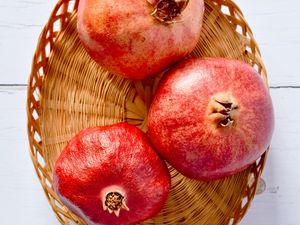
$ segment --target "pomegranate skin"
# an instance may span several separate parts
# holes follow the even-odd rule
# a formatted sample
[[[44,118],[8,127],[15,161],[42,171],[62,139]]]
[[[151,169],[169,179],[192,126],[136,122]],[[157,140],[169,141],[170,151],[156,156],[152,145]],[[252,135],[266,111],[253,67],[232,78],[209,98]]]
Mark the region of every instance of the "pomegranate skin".
[[[182,62],[167,73],[158,88],[148,114],[148,134],[156,150],[176,169],[187,177],[205,181],[223,178],[237,173],[243,170],[259,158],[267,148],[271,140],[274,127],[274,115],[272,103],[268,90],[259,74],[250,66],[241,61],[219,58],[196,59],[192,58]]]
[[[196,45],[200,36],[204,11],[204,0],[189,0],[188,4],[182,12],[178,22],[167,24],[160,21],[152,15],[157,0],[120,0],[116,1],[106,0],[81,0],[78,9],[77,30],[82,43],[91,57],[104,68],[113,73],[132,80],[138,80],[147,78],[163,70],[192,51]]]
[[[121,123],[110,126],[96,127],[83,130],[72,139],[64,149],[56,163],[54,170],[54,190],[62,201],[70,210],[83,219],[89,225],[125,225],[138,223],[157,214],[162,208],[167,198],[170,188],[170,174],[164,162],[151,147],[145,134],[137,128],[127,123]],[[117,192],[124,198],[119,205],[115,205],[119,210],[110,210],[106,204],[107,196]],[[109,203],[116,204],[113,201]]]

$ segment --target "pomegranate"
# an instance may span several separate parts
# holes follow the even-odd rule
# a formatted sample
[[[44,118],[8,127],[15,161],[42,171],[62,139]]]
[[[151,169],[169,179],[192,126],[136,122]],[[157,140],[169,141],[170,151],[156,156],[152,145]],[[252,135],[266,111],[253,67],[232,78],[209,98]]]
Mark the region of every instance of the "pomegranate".
[[[106,69],[114,73],[129,79],[136,80],[147,78],[156,73],[161,71],[193,50],[196,45],[200,35],[204,11],[204,0],[120,0],[116,1],[108,0],[80,0],[78,11],[77,29],[80,38],[87,51],[93,59]]]
[[[258,158],[267,148],[270,142],[274,125],[273,107],[269,93],[260,76],[252,67],[241,61],[218,58],[197,59],[193,58],[184,61],[168,72],[159,87],[150,108],[148,118],[148,134],[154,146],[171,165],[185,176],[200,180],[209,180],[227,177],[244,169]]]
[[[127,123],[120,123],[115,125],[89,128],[82,131],[72,139],[64,149],[56,163],[54,171],[54,189],[63,203],[72,211],[79,216],[84,219],[87,224],[92,225],[120,225],[133,224],[144,220],[153,216],[159,212],[165,203],[170,187],[170,175],[166,166],[149,144],[145,134],[137,128]]]

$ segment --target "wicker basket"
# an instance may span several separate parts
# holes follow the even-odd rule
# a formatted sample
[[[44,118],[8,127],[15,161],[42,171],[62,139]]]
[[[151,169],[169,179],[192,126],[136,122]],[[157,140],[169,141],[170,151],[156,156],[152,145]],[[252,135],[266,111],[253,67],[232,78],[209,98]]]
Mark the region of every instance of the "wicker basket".
[[[86,53],[81,45],[76,32],[76,11],[79,1],[59,0],[41,34],[33,60],[28,87],[27,111],[28,115],[28,134],[30,146],[30,154],[37,174],[48,200],[61,224],[85,224],[82,220],[68,210],[57,197],[52,188],[52,169],[55,161],[68,140],[81,129],[92,126],[110,124],[125,120],[145,130],[147,109],[161,75],[144,81],[132,82],[113,75],[98,66]],[[172,188],[166,204],[162,211],[155,217],[142,224],[163,224],[167,225],[182,224],[192,225],[227,224],[237,224],[245,214],[255,194],[258,181],[265,163],[266,153],[246,170],[234,176],[221,180],[210,182],[201,182],[188,179],[170,168],[172,179]],[[245,20],[241,11],[235,3],[230,0],[205,0],[206,8],[204,19],[204,24],[201,37],[197,46],[191,54],[193,56],[218,56],[243,60],[254,67],[263,78],[267,86],[267,77],[265,68],[261,59],[259,50],[251,31]]]

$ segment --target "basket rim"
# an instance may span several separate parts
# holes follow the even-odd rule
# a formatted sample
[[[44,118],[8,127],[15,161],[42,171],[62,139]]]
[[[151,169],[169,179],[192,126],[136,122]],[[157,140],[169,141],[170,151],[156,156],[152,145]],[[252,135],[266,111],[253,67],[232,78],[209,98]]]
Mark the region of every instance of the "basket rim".
[[[40,50],[46,48],[46,45],[43,45],[43,40],[50,39],[47,36],[49,29],[53,29],[53,21],[60,21],[60,27],[58,32],[52,31],[56,36],[64,29],[72,12],[75,11],[78,5],[78,0],[59,0],[53,9],[47,22],[43,28],[40,34],[32,61],[31,71],[28,79],[26,107],[27,115],[27,132],[30,150],[30,156],[34,166],[34,168],[47,198],[50,203],[55,200],[51,200],[52,196],[51,190],[48,188],[47,184],[51,179],[43,164],[46,163],[42,161],[43,157],[41,148],[42,144],[39,127],[39,117],[40,113],[35,110],[39,108],[39,103],[43,96],[35,96],[35,91],[39,89],[39,83],[43,84],[45,75],[41,75],[39,70],[44,67],[40,66],[47,61],[49,55],[44,52],[40,55]],[[262,60],[260,51],[258,45],[253,36],[252,30],[246,21],[241,10],[233,0],[206,0],[210,1],[234,8],[233,14],[244,24],[246,28],[241,30],[245,33],[244,34],[249,40],[249,46],[255,58],[257,58],[259,62],[258,70],[267,86],[268,86],[267,74],[265,66]],[[258,179],[256,179],[253,184],[253,188],[250,190],[248,202],[241,212],[240,210],[239,220],[234,222],[239,222],[243,217],[249,208],[257,188]],[[260,160],[251,170],[255,171],[257,178],[260,177],[265,165],[268,152],[268,148],[267,151],[261,156]],[[64,220],[51,203],[51,205],[59,221],[64,225]],[[69,9],[69,3],[73,1],[75,2],[73,8]],[[76,218],[71,216],[71,219],[77,223],[81,222]],[[33,117],[34,111],[38,114],[38,118]],[[234,16],[230,15],[225,15],[230,20]],[[65,14],[60,14],[60,18],[58,14],[61,9]],[[50,48],[51,50],[51,41],[54,42],[53,40],[49,40]],[[39,137],[35,137],[36,133]],[[35,100],[33,102],[31,97]]]

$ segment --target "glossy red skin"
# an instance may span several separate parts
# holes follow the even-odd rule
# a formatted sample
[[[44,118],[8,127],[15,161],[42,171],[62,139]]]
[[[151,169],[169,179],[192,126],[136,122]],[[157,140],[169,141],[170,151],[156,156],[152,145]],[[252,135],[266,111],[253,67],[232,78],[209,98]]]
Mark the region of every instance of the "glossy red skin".
[[[182,13],[182,21],[172,24],[167,25],[162,23],[150,15],[154,10],[153,6],[146,0],[120,0],[116,1],[108,0],[81,0],[79,4],[77,26],[79,36],[87,51],[93,59],[106,69],[114,73],[129,79],[136,80],[147,78],[163,70],[170,65],[185,56],[193,50],[197,43],[200,35],[204,10],[204,0],[190,0],[187,7]]]
[[[145,135],[137,128],[127,123],[121,123],[115,125],[100,127],[89,128],[82,131],[71,140],[61,154],[55,165],[54,174],[54,188],[64,204],[76,214],[81,217],[90,225],[100,224],[109,225],[124,225],[137,223],[153,216],[159,212],[163,206],[168,194],[170,187],[170,176],[167,168],[165,164],[151,147]],[[128,211],[121,209],[119,217],[102,209],[101,190],[109,185],[117,185],[123,188],[126,192],[125,199],[126,203],[130,210]]]
[[[181,63],[168,73],[158,89],[150,108],[148,119],[148,134],[157,151],[172,165],[180,172],[188,177],[200,180],[209,180],[227,177],[241,171],[254,162],[267,148],[270,142],[274,127],[274,116],[271,98],[267,89],[258,73],[248,65],[240,61],[217,58],[209,59],[190,59]],[[230,91],[237,101],[239,113],[233,127],[216,127],[208,117],[207,109],[210,99],[217,93]]]

